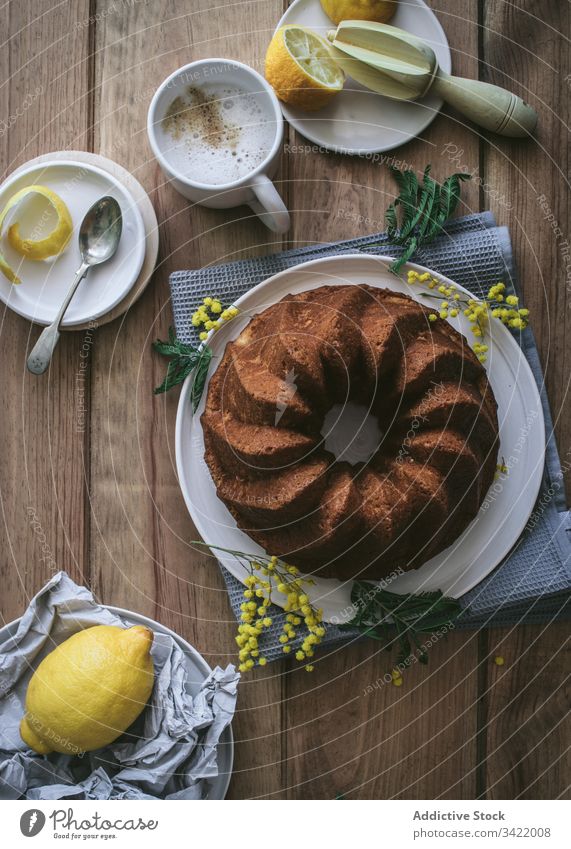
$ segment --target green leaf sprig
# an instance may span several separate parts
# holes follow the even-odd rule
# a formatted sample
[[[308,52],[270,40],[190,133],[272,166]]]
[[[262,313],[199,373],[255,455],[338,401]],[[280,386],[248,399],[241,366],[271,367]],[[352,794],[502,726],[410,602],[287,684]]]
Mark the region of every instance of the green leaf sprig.
[[[401,595],[390,592],[375,584],[362,581],[354,581],[351,596],[352,603],[357,612],[351,621],[339,627],[344,630],[357,629],[364,635],[383,642],[389,650],[396,640],[399,646],[399,654],[397,662],[404,665],[413,652],[413,647],[418,653],[418,660],[425,664],[429,661],[426,653],[422,648],[420,633],[431,633],[445,626],[450,626],[461,615],[462,607],[457,600],[444,596],[440,591],[406,595]]]
[[[444,596],[440,591],[401,595],[390,592],[376,584],[363,581],[353,581],[351,600],[356,613],[351,621],[338,627],[342,630],[359,630],[363,635],[381,641],[388,650],[397,642],[399,646],[398,664],[406,664],[415,649],[420,662],[425,664],[429,661],[420,641],[420,633],[432,633],[453,624],[461,614],[463,609],[457,600]],[[272,625],[270,605],[273,601],[271,577],[276,579],[276,588],[287,596],[286,620],[280,640],[285,654],[291,651],[290,642],[297,634],[293,626],[297,627],[304,621],[309,633],[298,650],[292,653],[296,660],[305,662],[313,656],[314,649],[325,635],[326,631],[322,626],[322,610],[314,607],[303,587],[315,584],[313,579],[302,575],[296,567],[286,564],[279,557],[259,556],[198,541],[192,541],[196,545],[231,554],[250,575],[246,580],[245,602],[242,606],[242,621],[237,640],[239,647],[245,649],[241,635],[244,630],[248,631],[248,614],[250,609],[262,617],[256,621],[259,631],[254,635],[256,640],[265,627]],[[242,651],[241,661],[250,668],[256,661],[246,658],[246,652]],[[313,670],[311,663],[306,669]],[[257,643],[252,647],[258,651]]]
[[[414,170],[401,171],[391,165],[390,169],[400,191],[399,195],[386,211],[385,220],[387,227],[387,234],[393,243],[404,248],[403,254],[391,264],[390,270],[397,274],[403,266],[417,250],[435,238],[442,230],[445,223],[453,214],[459,202],[461,191],[461,182],[471,179],[471,175],[466,173],[455,173],[447,177],[441,185],[430,177],[431,164],[425,168],[421,185]]]
[[[161,385],[154,389],[154,394],[160,394],[166,392],[182,382],[194,371],[194,375],[191,392],[191,402],[194,413],[198,407],[204,390],[206,378],[212,355],[212,351],[206,344],[197,348],[191,345],[186,344],[177,339],[173,328],[169,327],[169,341],[156,340],[153,344],[154,349],[162,355],[170,358],[165,377]]]

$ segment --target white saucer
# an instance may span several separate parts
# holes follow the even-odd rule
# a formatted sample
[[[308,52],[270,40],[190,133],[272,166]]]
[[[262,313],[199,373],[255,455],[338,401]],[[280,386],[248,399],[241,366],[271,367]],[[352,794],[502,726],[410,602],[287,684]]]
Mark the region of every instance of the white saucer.
[[[390,99],[369,91],[348,77],[343,91],[326,107],[318,112],[308,113],[281,103],[282,110],[286,119],[295,129],[312,142],[334,152],[364,155],[386,151],[402,145],[423,132],[436,116],[442,105],[442,100],[432,95],[415,102],[405,102]],[[399,3],[395,14],[389,23],[424,39],[434,50],[441,68],[448,74],[451,70],[451,55],[446,36],[436,16],[423,0],[408,0]],[[282,17],[276,29],[286,24],[297,24],[309,27],[323,36],[335,26],[322,9],[319,0],[295,0]]]
[[[31,321],[41,325],[48,325],[54,318],[81,262],[77,234],[85,213],[96,200],[105,195],[111,195],[120,203],[123,217],[122,238],[116,254],[111,260],[100,267],[92,269],[79,287],[67,310],[62,326],[69,328],[82,325],[106,314],[122,301],[137,280],[145,257],[145,229],[142,216],[135,200],[126,187],[107,172],[88,163],[69,160],[55,160],[25,167],[10,177],[0,188],[0,210],[4,207],[12,195],[25,186],[40,184],[54,190],[68,205],[74,224],[74,233],[66,250],[60,257],[44,262],[35,262],[23,258],[12,249],[4,237],[1,251],[23,281],[20,285],[13,285],[0,274],[0,298],[8,307]],[[9,220],[15,220],[11,212]]]

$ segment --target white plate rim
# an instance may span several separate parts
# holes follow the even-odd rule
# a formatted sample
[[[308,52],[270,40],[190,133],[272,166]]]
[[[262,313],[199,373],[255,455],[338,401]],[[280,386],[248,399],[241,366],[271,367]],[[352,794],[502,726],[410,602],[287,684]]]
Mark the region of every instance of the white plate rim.
[[[378,146],[357,148],[331,144],[316,132],[306,127],[306,122],[294,114],[288,105],[280,101],[280,106],[286,121],[304,137],[315,144],[333,153],[358,156],[364,156],[391,151],[401,147],[424,132],[436,118],[440,112],[444,103],[443,99],[435,98],[432,112],[427,112],[426,120],[419,122],[417,130],[400,139],[393,144],[387,144]],[[424,7],[433,19],[436,27],[442,39],[442,45],[447,49],[447,62],[439,62],[440,67],[447,73],[451,73],[452,61],[449,43],[445,32],[433,9],[423,0],[415,0],[418,4]],[[282,26],[288,23],[291,16],[298,6],[309,1],[307,0],[294,0],[281,17],[275,29],[274,33]],[[312,0],[317,4],[319,0]],[[332,21],[331,26],[335,26]]]
[[[93,172],[109,183],[123,197],[129,202],[129,207],[134,217],[137,229],[137,251],[131,273],[127,279],[131,281],[121,289],[113,301],[106,305],[100,310],[72,321],[65,318],[62,321],[62,329],[72,329],[76,327],[81,327],[87,322],[94,321],[114,309],[126,296],[136,283],[145,259],[146,243],[146,233],[143,218],[137,202],[128,188],[109,172],[99,167],[86,162],[70,159],[55,159],[40,163],[35,162],[29,166],[23,165],[12,173],[0,186],[0,199],[11,185],[35,171],[44,171],[56,166],[72,167]],[[33,316],[16,304],[8,303],[0,288],[0,300],[8,309],[26,319],[32,323],[41,326],[47,326],[52,319],[46,319],[38,315]],[[80,222],[74,222],[74,226]]]
[[[206,679],[213,670],[197,649],[170,628],[139,613],[110,605],[102,605],[100,606],[130,623],[145,625],[153,630],[171,637],[175,640],[184,652],[189,655]],[[216,794],[207,798],[223,800],[227,793],[232,775],[234,760],[234,740],[231,722],[226,728],[223,733],[228,739],[224,741],[225,750],[228,754],[227,770],[212,783],[213,790]],[[22,616],[3,625],[0,629],[0,642],[17,631],[22,618]]]
[[[454,598],[460,598],[480,583],[505,559],[520,537],[533,510],[541,485],[545,460],[545,425],[540,395],[532,371],[521,349],[508,329],[499,323],[493,325],[493,333],[503,333],[502,337],[517,359],[518,366],[527,378],[527,388],[539,413],[537,424],[541,429],[537,442],[541,446],[530,478],[533,482],[526,489],[528,507],[519,514],[519,522],[514,522],[510,537],[502,538],[487,567],[468,580],[466,570],[461,577],[461,588],[447,593]],[[192,375],[184,381],[178,405],[175,429],[175,452],[178,481],[190,516],[198,532],[204,541],[209,535],[201,515],[194,510],[188,479],[193,477],[184,467],[184,448],[183,441],[187,436],[185,429],[188,417],[193,420],[190,397],[192,386]],[[254,301],[260,293],[268,289],[264,303],[267,307],[280,298],[272,299],[271,288],[284,279],[295,273],[337,261],[348,262],[370,260],[372,264],[387,266],[393,261],[392,257],[363,253],[343,253],[310,260],[283,270],[262,281],[239,298],[234,303],[238,308],[250,299]],[[246,572],[238,566],[232,557],[225,557],[211,547],[211,554],[243,584]],[[315,578],[316,588],[308,590],[309,595],[315,594],[320,586],[328,586],[333,590],[346,590],[345,595],[349,598],[352,581],[341,582],[336,579]],[[410,262],[403,266],[404,275],[410,269],[423,273],[427,272],[441,280],[446,285],[453,283],[447,276],[423,266]],[[200,407],[194,416],[201,431],[200,416],[206,397],[208,383],[215,370],[211,367],[208,374]],[[341,622],[337,614],[329,618],[324,614],[325,621]],[[274,602],[283,607],[279,594],[274,593]],[[455,284],[459,291],[472,295],[469,291],[459,284]],[[222,501],[218,500],[221,509],[230,515]],[[258,548],[257,544],[250,540],[252,548]],[[454,547],[456,540],[442,554]],[[206,345],[214,332],[210,332]],[[415,295],[411,286],[411,296]],[[480,512],[473,523],[477,522]]]

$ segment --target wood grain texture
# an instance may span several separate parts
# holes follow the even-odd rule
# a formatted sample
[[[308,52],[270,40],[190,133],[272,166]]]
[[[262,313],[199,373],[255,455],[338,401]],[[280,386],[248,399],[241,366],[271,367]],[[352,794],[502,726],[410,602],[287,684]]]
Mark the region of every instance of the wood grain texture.
[[[155,282],[124,319],[99,330],[94,357],[94,376],[92,392],[92,436],[91,553],[95,587],[102,599],[124,605],[168,623],[198,648],[211,663],[225,664],[235,657],[235,625],[218,568],[210,557],[193,549],[190,542],[197,537],[177,484],[174,462],[174,423],[177,395],[153,397],[152,388],[160,383],[165,364],[150,349],[152,339],[166,336],[171,317],[167,280],[169,272],[182,267],[195,267],[283,246],[246,210],[213,211],[190,205],[166,184],[149,150],[146,133],[146,115],[152,93],[171,71],[195,59],[214,54],[259,64],[268,31],[280,10],[276,4],[245,3],[227,10],[233,20],[212,14],[211,3],[162,2],[135,6],[106,17],[96,30],[95,115],[95,143],[98,151],[130,169],[151,194],[160,221],[162,242]],[[278,665],[263,677],[250,680],[243,686],[235,729],[237,741],[236,768],[231,793],[240,796],[279,791],[281,784],[281,681]],[[248,38],[232,38],[238,20]]]
[[[568,40],[558,34],[570,32],[571,20],[569,4],[529,0],[520,8],[508,3],[483,3],[482,30],[482,79],[510,88],[530,102],[540,114],[536,137],[522,143],[493,138],[484,147],[485,182],[499,197],[509,199],[510,209],[491,198],[489,204],[502,224],[509,225],[526,306],[530,308],[551,404],[556,434],[569,492],[571,451],[570,400],[570,347],[568,341],[571,300],[571,267],[569,190],[570,54]],[[486,691],[486,795],[491,798],[544,798],[569,792],[569,662],[568,626],[561,625],[550,628],[518,628],[502,634],[491,633],[485,637],[492,656],[494,643],[500,638],[507,665],[499,673],[493,667],[484,684]]]
[[[525,626],[514,629],[499,629],[489,634],[490,646],[485,694],[487,705],[486,728],[487,740],[486,797],[492,799],[569,797],[569,772],[571,768],[569,706],[570,685],[569,676],[571,650],[568,623],[538,627]],[[503,657],[504,665],[496,666],[494,657]]]
[[[570,347],[567,343],[571,318],[571,249],[569,239],[570,202],[569,181],[570,166],[569,127],[571,112],[570,50],[568,40],[558,36],[571,30],[570,6],[556,1],[527,0],[522,10],[508,3],[484,4],[482,77],[487,81],[511,87],[541,113],[536,137],[522,143],[493,138],[485,147],[486,183],[509,201],[510,208],[492,201],[491,206],[501,224],[509,224],[526,305],[532,310],[534,331],[537,337],[562,460],[567,470],[566,483],[571,484],[571,405],[569,393],[571,369]]]
[[[153,616],[188,639],[214,665],[235,659],[235,623],[219,571],[212,558],[191,544],[196,535],[177,483],[173,450],[177,392],[154,398],[151,389],[161,381],[164,364],[150,349],[152,339],[165,336],[171,319],[168,273],[308,243],[348,238],[383,229],[383,212],[395,193],[387,163],[421,170],[430,161],[437,179],[459,169],[473,172],[474,180],[464,186],[460,214],[491,207],[500,222],[510,226],[525,295],[541,350],[563,461],[571,459],[567,381],[571,351],[566,338],[569,292],[564,254],[537,202],[542,192],[567,238],[569,226],[568,156],[569,54],[560,33],[569,32],[568,7],[553,0],[529,0],[517,6],[497,0],[431,0],[452,46],[454,72],[512,87],[542,113],[537,141],[515,142],[483,136],[449,108],[416,140],[376,162],[295,149],[306,142],[289,128],[277,184],[292,214],[292,228],[285,239],[269,233],[247,209],[219,211],[192,206],[166,184],[146,140],[146,112],[153,93],[161,81],[179,66],[208,55],[236,58],[262,70],[265,47],[287,2],[251,0],[214,6],[206,0],[157,0],[111,4],[98,0],[56,4],[51,0],[21,0],[1,7],[0,19],[10,41],[0,55],[0,119],[15,113],[27,94],[39,85],[43,93],[0,138],[3,174],[40,152],[64,147],[92,149],[128,168],[149,192],[160,222],[161,248],[155,277],[138,303],[124,316],[90,335],[69,333],[61,341],[49,375],[39,380],[25,373],[25,356],[39,332],[9,311],[2,312],[1,337],[4,389],[0,403],[0,433],[5,450],[0,454],[2,615],[6,621],[20,614],[28,599],[57,568],[66,568],[75,580],[90,584],[100,600]],[[392,657],[369,640],[321,652],[312,676],[291,662],[274,664],[243,679],[234,729],[237,746],[230,795],[235,798],[554,798],[568,792],[569,764],[565,757],[569,665],[567,625],[453,634],[437,641],[429,651],[430,665],[408,669],[401,689],[385,681]],[[499,668],[492,659],[500,653],[506,662]]]
[[[449,634],[429,649],[429,666],[415,665],[405,671],[403,687],[395,687],[390,680],[391,656],[374,642],[367,641],[331,652],[317,664],[309,682],[303,669],[291,670],[287,690],[288,750],[288,795],[292,798],[449,798],[473,798],[475,794],[475,774],[477,727],[477,637]]]

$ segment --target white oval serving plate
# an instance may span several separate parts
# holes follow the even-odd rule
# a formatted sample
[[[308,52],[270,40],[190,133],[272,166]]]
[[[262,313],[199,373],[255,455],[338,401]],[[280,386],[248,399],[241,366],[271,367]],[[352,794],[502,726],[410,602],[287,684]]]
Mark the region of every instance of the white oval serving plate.
[[[349,78],[343,90],[324,109],[309,113],[280,102],[285,119],[306,138],[316,144],[334,152],[362,155],[384,152],[399,147],[422,133],[435,118],[442,106],[442,100],[431,95],[414,102],[396,101],[370,91]],[[436,16],[423,0],[408,0],[399,3],[396,13],[389,23],[424,39],[434,50],[441,68],[448,73],[452,70],[451,54],[446,36]],[[323,36],[335,26],[322,9],[319,0],[295,0],[282,17],[276,29],[286,24],[297,24],[311,28]]]
[[[106,171],[84,162],[55,160],[19,170],[0,187],[0,210],[4,207],[12,195],[24,187],[36,184],[46,186],[56,192],[67,204],[74,224],[74,231],[65,253],[54,259],[37,262],[22,258],[3,238],[2,252],[23,282],[14,286],[0,273],[0,299],[11,309],[34,323],[46,326],[53,321],[81,263],[78,241],[78,231],[85,214],[94,202],[103,196],[110,195],[117,200],[121,208],[123,219],[122,237],[116,254],[112,259],[98,267],[93,268],[79,286],[66,312],[61,326],[68,328],[94,321],[107,313],[123,300],[137,280],[145,258],[146,238],[144,223],[136,202],[126,187]]]
[[[544,464],[545,433],[542,407],[534,377],[522,352],[509,330],[498,321],[491,320],[486,340],[489,350],[486,366],[497,402],[500,434],[500,455],[510,462],[510,471],[492,486],[477,517],[451,546],[415,570],[399,576],[391,582],[391,591],[404,594],[438,589],[455,599],[472,589],[504,559],[523,531],[539,492]],[[188,510],[203,540],[217,546],[259,555],[264,551],[238,528],[234,519],[219,498],[204,458],[204,445],[200,417],[204,407],[209,379],[221,357],[227,342],[237,337],[252,316],[280,300],[288,293],[297,293],[324,285],[364,284],[404,292],[426,305],[432,302],[419,293],[429,290],[409,285],[388,270],[392,258],[360,254],[347,254],[310,261],[276,274],[252,289],[235,302],[242,314],[208,338],[214,354],[201,404],[193,416],[190,401],[191,377],[185,382],[179,401],[176,426],[176,456],[179,481]],[[309,595],[323,609],[325,621],[341,622],[350,617],[351,583],[317,577]],[[222,564],[242,582],[247,574],[232,556],[212,551]],[[448,322],[470,340],[471,334],[468,319],[462,314]],[[411,267],[421,273],[429,269],[410,263],[403,267],[404,277]],[[451,282],[441,275],[430,272],[447,284]],[[286,600],[275,594],[277,603]]]

